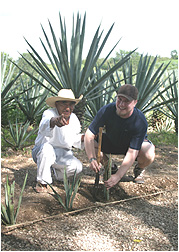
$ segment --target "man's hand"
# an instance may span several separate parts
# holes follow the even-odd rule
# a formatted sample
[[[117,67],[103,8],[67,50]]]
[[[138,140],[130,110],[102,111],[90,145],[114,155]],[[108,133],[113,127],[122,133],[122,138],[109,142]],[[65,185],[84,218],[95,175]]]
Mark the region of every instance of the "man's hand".
[[[100,171],[102,165],[101,164],[100,162],[98,165],[97,160],[92,160],[90,164],[90,169],[91,169],[97,173],[99,171]]]
[[[104,181],[104,183],[106,188],[109,189],[115,185],[120,181],[121,177],[122,176],[117,175],[119,174],[117,173],[115,174],[114,174],[106,181]]]
[[[139,152],[138,150],[133,149],[129,148],[126,154],[120,167],[117,172],[113,175],[106,181],[104,181],[106,188],[109,189],[118,183],[121,179],[126,173],[132,165],[134,162]]]
[[[61,127],[69,124],[69,121],[66,120],[64,116],[64,114],[61,115],[57,117],[52,117],[50,121],[50,127],[53,128],[54,128],[55,125],[59,127]]]

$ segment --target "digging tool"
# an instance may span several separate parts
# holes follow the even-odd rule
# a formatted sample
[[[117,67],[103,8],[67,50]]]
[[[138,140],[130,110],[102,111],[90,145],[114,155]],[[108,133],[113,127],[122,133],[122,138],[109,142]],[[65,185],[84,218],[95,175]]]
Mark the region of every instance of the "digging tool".
[[[98,145],[97,162],[99,165],[100,161],[100,156],[101,150],[102,136],[102,132],[103,128],[101,126],[99,129]],[[99,170],[96,174],[96,177],[94,187],[94,195],[96,198],[97,190],[98,192],[99,180]]]

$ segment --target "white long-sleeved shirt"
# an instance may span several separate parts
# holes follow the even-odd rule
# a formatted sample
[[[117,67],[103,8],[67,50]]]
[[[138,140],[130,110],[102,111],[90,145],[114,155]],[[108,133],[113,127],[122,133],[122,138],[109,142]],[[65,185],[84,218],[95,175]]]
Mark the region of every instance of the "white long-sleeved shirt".
[[[73,147],[71,146],[82,149],[84,147],[81,143],[81,135],[83,134],[80,134],[81,130],[81,126],[79,121],[76,115],[73,112],[70,116],[69,124],[61,127],[55,126],[54,128],[50,128],[50,118],[59,116],[58,112],[56,108],[51,108],[44,111],[39,127],[38,135],[35,141],[35,145],[37,145],[38,146],[47,142],[51,144],[53,147],[57,147],[70,149]]]

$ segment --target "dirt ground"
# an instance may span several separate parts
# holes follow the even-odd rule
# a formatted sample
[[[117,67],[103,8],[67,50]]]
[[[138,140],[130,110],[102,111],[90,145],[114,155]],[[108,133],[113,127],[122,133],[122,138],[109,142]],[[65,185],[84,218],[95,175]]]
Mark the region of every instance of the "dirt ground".
[[[8,157],[2,157],[1,162],[1,179],[2,183],[1,188],[1,199],[4,203],[4,186],[7,174],[8,174],[10,180],[14,178],[16,183],[15,188],[15,198],[17,203],[18,199],[26,172],[28,171],[28,177],[26,186],[24,192],[21,206],[17,221],[18,224],[23,223],[32,222],[36,223],[36,220],[43,219],[60,214],[64,215],[65,211],[63,208],[54,197],[50,188],[49,193],[43,194],[36,193],[33,188],[36,183],[36,165],[32,159],[30,149],[25,152],[15,152],[10,149],[7,151]],[[158,202],[157,204],[164,202],[163,192],[174,192],[175,197],[171,199],[171,208],[173,208],[173,203],[176,211],[178,187],[178,148],[171,146],[156,146],[156,157],[154,163],[147,167],[145,174],[145,184],[136,184],[131,181],[127,182],[121,182],[110,190],[110,198],[108,202],[111,202],[130,199],[131,197],[135,197],[149,195],[150,202]],[[92,206],[97,206],[98,202],[105,203],[102,178],[102,170],[100,178],[100,183],[97,198],[98,198],[97,202],[93,195],[94,189],[93,189],[95,178],[95,174],[89,170],[87,158],[84,151],[74,150],[75,155],[83,162],[84,170],[83,169],[84,174],[82,178],[79,190],[75,198],[73,206],[73,210],[83,209]],[[54,188],[62,197],[64,200],[65,196],[64,187],[62,182],[54,181],[53,184]],[[2,225],[2,243],[7,240],[8,233],[6,228]],[[120,165],[123,156],[113,156],[112,158],[114,163]],[[8,249],[6,245],[2,245],[2,250],[22,250],[20,249]],[[133,167],[127,173],[128,177],[133,175]],[[177,249],[177,244],[172,244],[173,250]],[[178,233],[177,228],[174,228],[177,230],[171,232]],[[39,222],[34,225],[40,225],[40,222]],[[42,249],[37,249],[33,248],[33,250],[40,250]],[[9,232],[12,234],[13,231]],[[161,250],[166,250],[162,248]]]

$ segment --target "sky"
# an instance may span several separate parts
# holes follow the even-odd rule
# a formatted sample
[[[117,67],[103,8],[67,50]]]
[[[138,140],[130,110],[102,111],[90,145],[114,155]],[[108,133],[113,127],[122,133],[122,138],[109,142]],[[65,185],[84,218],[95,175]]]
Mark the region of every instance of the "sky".
[[[44,50],[39,39],[40,37],[45,43],[45,39],[42,31],[41,24],[51,38],[48,21],[50,21],[57,37],[60,38],[59,11],[66,24],[68,41],[70,42],[73,16],[76,17],[78,11],[83,20],[85,11],[86,13],[86,28],[84,46],[84,53],[83,58],[86,57],[88,51],[94,35],[99,25],[104,37],[113,23],[115,24],[100,57],[105,57],[113,47],[119,39],[121,39],[112,56],[121,50],[131,51],[137,48],[137,52],[154,56],[169,57],[172,50],[178,50],[179,40],[178,33],[178,0],[110,0],[106,1],[102,0],[47,0],[8,0],[4,1],[0,0],[0,30],[1,34],[0,45],[0,51],[6,53],[15,60],[20,57],[20,53],[25,53],[29,47],[24,39],[24,36],[28,41],[42,57],[46,61]]]

